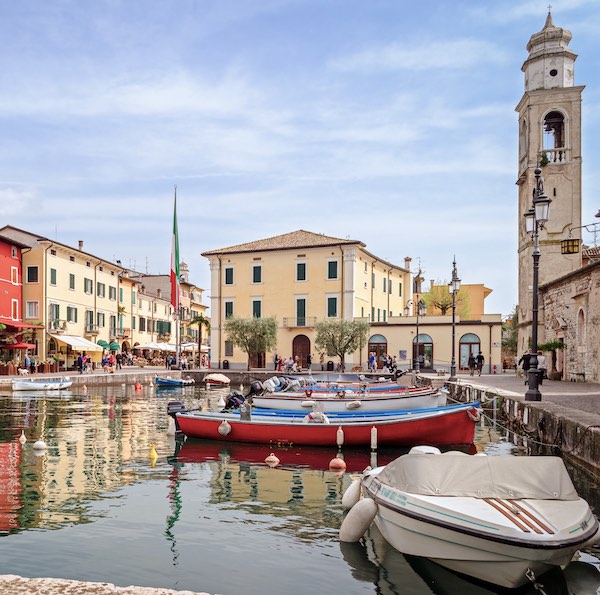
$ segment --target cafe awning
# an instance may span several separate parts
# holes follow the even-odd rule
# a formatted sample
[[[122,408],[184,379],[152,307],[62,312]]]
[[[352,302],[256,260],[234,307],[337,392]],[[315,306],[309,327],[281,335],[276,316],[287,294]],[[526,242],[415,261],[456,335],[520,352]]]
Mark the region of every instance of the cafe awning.
[[[73,350],[76,351],[103,352],[103,347],[84,338],[83,337],[67,335],[60,335],[50,334],[51,337],[57,341],[70,345]]]

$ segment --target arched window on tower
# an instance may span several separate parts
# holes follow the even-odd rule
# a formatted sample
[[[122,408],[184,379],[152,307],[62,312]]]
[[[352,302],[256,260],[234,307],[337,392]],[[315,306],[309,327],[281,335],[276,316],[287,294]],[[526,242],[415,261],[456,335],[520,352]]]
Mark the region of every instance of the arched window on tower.
[[[557,111],[551,111],[545,116],[543,126],[543,149],[540,163],[544,165],[548,163],[559,163],[567,161],[565,141],[565,124],[563,114]]]

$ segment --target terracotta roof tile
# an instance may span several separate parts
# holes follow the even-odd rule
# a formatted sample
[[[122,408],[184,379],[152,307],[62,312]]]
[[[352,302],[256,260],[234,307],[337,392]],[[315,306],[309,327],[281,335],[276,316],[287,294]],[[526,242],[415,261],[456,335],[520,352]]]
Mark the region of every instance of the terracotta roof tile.
[[[220,254],[240,253],[251,252],[311,248],[327,246],[348,245],[357,244],[364,247],[366,245],[357,240],[342,239],[315,233],[303,230],[299,230],[293,232],[255,241],[224,248],[203,252],[201,256],[208,256]]]

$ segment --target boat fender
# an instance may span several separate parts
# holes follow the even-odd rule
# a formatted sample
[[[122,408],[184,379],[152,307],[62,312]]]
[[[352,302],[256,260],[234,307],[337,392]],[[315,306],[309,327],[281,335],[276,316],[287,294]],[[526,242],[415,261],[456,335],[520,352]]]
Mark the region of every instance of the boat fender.
[[[351,409],[356,409],[360,408],[362,404],[361,401],[357,400],[355,400],[346,404],[346,409],[353,410]]]
[[[338,454],[329,462],[329,470],[332,471],[339,472],[343,473],[346,469],[346,464],[344,460]]]
[[[411,448],[408,454],[434,454],[438,455],[442,453],[437,447],[428,445],[419,445]]]
[[[345,509],[349,510],[355,506],[359,501],[361,497],[361,483],[360,479],[354,479],[344,493],[342,497],[342,504]]]
[[[358,542],[368,529],[376,516],[378,507],[376,502],[370,498],[364,498],[355,504],[347,514],[342,523],[339,535],[340,541],[345,542]]]
[[[231,430],[232,429],[230,424],[225,420],[223,420],[219,426],[218,429],[219,434],[223,436],[227,436],[230,434]]]
[[[167,435],[172,436],[176,435],[176,428],[175,421],[173,417],[169,416],[169,419],[167,431]]]
[[[265,458],[265,462],[268,466],[272,468],[278,465],[280,461],[278,457],[273,453],[269,453],[271,454]]]
[[[330,422],[328,417],[323,413],[319,411],[315,411],[308,414],[303,418],[303,423],[318,423],[329,424]]]
[[[301,407],[306,408],[312,408],[315,404],[316,406],[316,401],[312,400],[301,401]]]
[[[475,422],[479,421],[481,418],[481,412],[478,408],[474,408],[474,407],[467,410],[467,415],[468,413],[469,418]]]

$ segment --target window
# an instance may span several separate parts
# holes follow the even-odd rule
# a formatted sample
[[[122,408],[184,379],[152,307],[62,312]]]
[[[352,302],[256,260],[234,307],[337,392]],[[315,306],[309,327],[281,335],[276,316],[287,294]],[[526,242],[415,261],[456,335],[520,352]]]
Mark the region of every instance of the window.
[[[18,320],[19,318],[19,310],[18,305],[19,307],[19,302],[17,299],[13,299],[11,305],[11,311],[12,319],[14,320]]]
[[[225,285],[233,285],[234,281],[234,271],[233,267],[226,267],[225,270]]]
[[[146,330],[146,319],[143,317],[139,317],[139,328],[140,332],[145,332]]]
[[[18,251],[16,247],[12,246],[11,249],[11,254],[12,258],[18,258]]]
[[[50,252],[50,253],[52,256],[56,256],[57,254],[57,253],[55,249],[51,249]]]
[[[383,310],[383,322],[386,322],[386,315],[387,311],[385,310]]]
[[[131,320],[132,326],[132,330],[136,330],[136,317],[134,316],[132,316]]]
[[[368,271],[368,264],[365,260],[364,265],[364,272],[367,273]]]
[[[386,293],[387,291],[387,280],[384,276],[383,278],[383,292]]]
[[[306,263],[302,262],[304,263],[297,263],[296,266],[296,280],[299,281],[305,281],[306,279]]]
[[[225,341],[224,345],[225,349],[225,356],[230,357],[234,356],[233,355],[233,342],[231,341]]]
[[[254,265],[253,268],[253,283],[262,283],[262,267],[259,265]]]
[[[399,283],[399,297],[402,297],[402,283]]]
[[[375,274],[373,271],[372,276],[372,288],[375,288],[375,282],[376,282],[375,278]]]
[[[75,262],[75,257],[71,255],[69,258],[69,259],[71,262]]]
[[[52,321],[61,319],[60,318],[60,309],[59,304],[53,303],[52,302],[49,306],[49,316]]]
[[[114,315],[110,315],[109,318],[109,331],[112,336],[116,336],[116,316]]]
[[[53,268],[51,268],[50,271],[50,285],[55,286],[57,285],[57,270]]]
[[[262,304],[261,300],[253,300],[252,303],[252,316],[256,318],[260,318],[261,316],[261,308]]]
[[[122,303],[123,303],[124,299],[124,291],[122,287],[120,287],[119,290],[119,302]]]
[[[91,330],[94,325],[94,312],[91,310],[86,310],[85,313],[86,328],[87,330]]]
[[[105,314],[101,312],[98,312],[97,315],[97,323],[98,327],[103,328],[104,328],[105,324]]]
[[[327,300],[327,317],[333,317],[333,318],[337,317],[337,298],[335,297],[328,297]]]
[[[87,294],[92,294],[93,292],[93,281],[92,279],[84,278],[84,292]]]
[[[377,308],[377,321],[379,322],[381,320],[380,313],[380,308]]]
[[[105,297],[105,284],[103,283],[98,282],[97,285],[97,296],[100,297]]]
[[[26,277],[27,283],[38,283],[39,281],[39,275],[38,266],[28,266],[26,270]]]
[[[35,319],[39,318],[39,302],[37,301],[27,301],[26,304],[26,317],[29,318],[35,318]]]
[[[391,296],[392,290],[392,281],[391,278],[388,282],[388,294],[390,294]]]
[[[229,318],[233,316],[233,311],[234,313],[233,305],[234,307],[233,301],[225,301],[225,318]]]
[[[13,285],[17,285],[18,283],[18,267],[11,267],[11,282]]]
[[[136,292],[134,291],[132,291],[131,295],[131,299],[132,305],[135,305],[136,303]]]
[[[117,293],[116,287],[112,286],[109,286],[109,299],[114,301],[115,299],[116,301]]]
[[[337,279],[338,277],[338,263],[335,259],[334,261],[328,261],[328,274],[327,278],[330,279]]]
[[[296,318],[297,318],[296,322],[297,326],[306,326],[306,298],[296,298]]]
[[[371,321],[374,322],[375,320],[375,307],[372,307],[371,316]]]
[[[70,322],[76,323],[77,321],[77,308],[72,306],[67,306],[67,321]]]
[[[73,274],[69,274],[69,289],[71,290],[75,290],[75,275]]]

